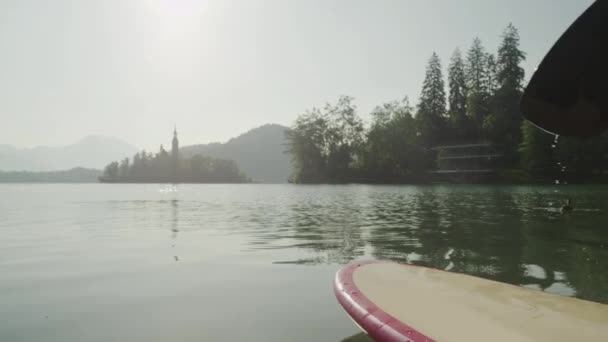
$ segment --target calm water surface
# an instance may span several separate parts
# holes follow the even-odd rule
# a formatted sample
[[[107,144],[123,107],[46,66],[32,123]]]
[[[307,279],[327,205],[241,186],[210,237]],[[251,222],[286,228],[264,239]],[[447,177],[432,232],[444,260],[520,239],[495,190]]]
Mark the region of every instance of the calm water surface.
[[[338,341],[359,331],[342,311],[332,292],[332,277],[340,265],[357,259],[376,258],[398,260],[470,274],[566,295],[608,303],[608,186],[525,187],[487,186],[362,186],[226,185],[116,185],[98,184],[58,185],[0,185],[0,341]],[[577,209],[570,215],[560,215],[558,208],[567,197],[572,197]]]

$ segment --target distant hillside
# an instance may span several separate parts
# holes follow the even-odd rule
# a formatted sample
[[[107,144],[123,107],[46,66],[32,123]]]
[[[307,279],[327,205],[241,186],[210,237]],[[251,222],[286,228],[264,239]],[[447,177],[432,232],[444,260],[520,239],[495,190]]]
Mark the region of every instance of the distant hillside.
[[[69,170],[61,171],[34,172],[18,171],[14,171],[8,172],[0,171],[0,183],[21,183],[19,182],[27,183],[40,182],[55,183],[92,183],[98,181],[98,177],[102,172],[99,170],[80,168],[74,168]]]
[[[289,128],[276,124],[269,124],[251,130],[225,143],[215,143],[199,145],[186,146],[181,148],[180,152],[183,156],[188,158],[197,154],[217,158],[233,160],[237,162],[239,168],[255,181],[270,183],[285,183],[291,173],[290,156],[284,153],[286,149],[285,133]]]
[[[136,148],[123,141],[112,138],[100,136],[89,136],[71,145],[58,147],[47,147],[45,146],[28,149],[18,149],[9,145],[0,145],[0,170],[7,171],[18,171],[22,170],[33,171],[48,171],[65,170],[77,167],[96,169],[102,169],[110,160],[118,160],[131,155],[137,152]]]

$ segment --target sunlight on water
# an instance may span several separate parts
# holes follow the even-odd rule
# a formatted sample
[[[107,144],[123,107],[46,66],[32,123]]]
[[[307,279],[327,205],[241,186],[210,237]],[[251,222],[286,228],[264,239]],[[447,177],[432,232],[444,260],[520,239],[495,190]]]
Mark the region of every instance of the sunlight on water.
[[[170,193],[177,192],[178,190],[176,186],[174,185],[170,186],[165,186],[160,188],[159,191],[161,193]]]

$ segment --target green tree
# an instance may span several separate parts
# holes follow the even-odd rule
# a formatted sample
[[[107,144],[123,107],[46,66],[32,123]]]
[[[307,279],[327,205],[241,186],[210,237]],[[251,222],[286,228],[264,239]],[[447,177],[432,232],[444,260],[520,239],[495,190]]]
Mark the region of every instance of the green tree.
[[[498,67],[496,59],[494,55],[489,52],[486,56],[486,69],[485,80],[486,84],[485,86],[490,96],[493,96],[497,90],[499,86],[497,71],[498,73]]]
[[[288,151],[292,156],[294,170],[293,181],[299,183],[330,182],[341,182],[349,178],[358,166],[357,164],[364,142],[364,128],[362,120],[356,115],[356,108],[351,97],[341,96],[335,104],[328,103],[322,111],[315,108],[299,116],[296,120],[291,130],[287,132]]]
[[[519,151],[521,160],[521,167],[534,177],[538,178],[543,177],[548,177],[552,176],[552,170],[555,166],[555,162],[553,156],[553,142],[554,136],[540,129],[525,119],[522,123],[521,127],[523,140],[519,147]]]
[[[449,108],[448,112],[449,116],[450,138],[462,141],[467,139],[471,133],[471,122],[467,114],[466,101],[467,103],[467,86],[465,74],[465,67],[460,50],[456,49],[453,54],[448,69],[448,77],[449,95],[448,100]]]
[[[360,155],[364,140],[364,129],[362,120],[356,115],[356,107],[353,103],[353,98],[348,96],[341,96],[335,104],[328,103],[325,108],[325,115],[327,123],[326,140],[328,145],[327,172],[328,177],[332,180],[338,180],[344,176],[349,174],[351,169],[355,167],[356,158]]]
[[[520,65],[525,59],[525,53],[519,49],[519,35],[517,29],[510,23],[503,33],[502,40],[498,50],[498,59],[496,65],[496,78],[497,88],[492,103],[492,112],[488,117],[484,124],[484,128],[489,138],[494,142],[504,144],[506,152],[514,153],[521,140],[521,133],[522,115],[519,109],[519,103],[523,92],[524,70]]]
[[[291,155],[294,172],[292,181],[299,183],[307,183],[322,182],[326,181],[326,162],[328,149],[326,142],[327,121],[318,109],[314,108],[298,116],[294,124],[286,134],[288,151]]]
[[[479,38],[475,38],[467,54],[465,70],[468,91],[467,104],[467,113],[473,122],[474,129],[473,136],[479,139],[483,138],[482,131],[484,119],[488,115],[489,111],[490,90],[489,87],[488,76],[490,73],[488,70],[488,56]]]
[[[406,181],[419,174],[425,167],[424,153],[418,140],[416,123],[412,114],[413,110],[406,96],[402,101],[394,101],[375,108],[372,114],[373,121],[367,136],[367,146],[364,161],[366,172],[371,179],[384,182]]]
[[[234,161],[230,160],[215,159],[198,155],[194,156],[190,159],[181,160],[176,171],[170,157],[167,153],[163,153],[162,145],[160,152],[156,154],[148,153],[144,151],[136,153],[131,164],[127,157],[119,163],[113,162],[106,166],[100,180],[104,182],[117,182],[160,183],[169,182],[180,183],[184,182],[189,183],[208,183],[212,182],[241,183],[248,181],[247,177],[239,170],[237,165]]]
[[[117,179],[119,174],[119,163],[115,161],[106,166],[103,173],[102,178],[110,180]]]
[[[446,98],[444,81],[441,66],[440,59],[434,51],[427,65],[426,73],[422,88],[416,119],[421,137],[426,146],[436,144],[445,139],[444,135],[446,124]]]
[[[505,30],[502,37],[503,39],[498,51],[497,72],[497,81],[500,87],[520,91],[523,89],[523,82],[525,75],[524,69],[520,65],[525,59],[525,53],[519,49],[519,45],[520,37],[517,29],[510,23]]]
[[[126,158],[122,160],[119,165],[118,174],[119,177],[123,177],[125,178],[129,176],[129,172],[130,164],[129,158]]]

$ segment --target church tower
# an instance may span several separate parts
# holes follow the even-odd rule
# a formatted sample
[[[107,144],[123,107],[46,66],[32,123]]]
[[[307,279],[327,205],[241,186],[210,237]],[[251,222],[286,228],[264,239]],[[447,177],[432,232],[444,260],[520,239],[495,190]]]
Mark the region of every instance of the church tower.
[[[177,164],[179,153],[179,142],[178,140],[176,126],[174,129],[174,133],[173,137],[172,144],[171,156],[175,163]]]

